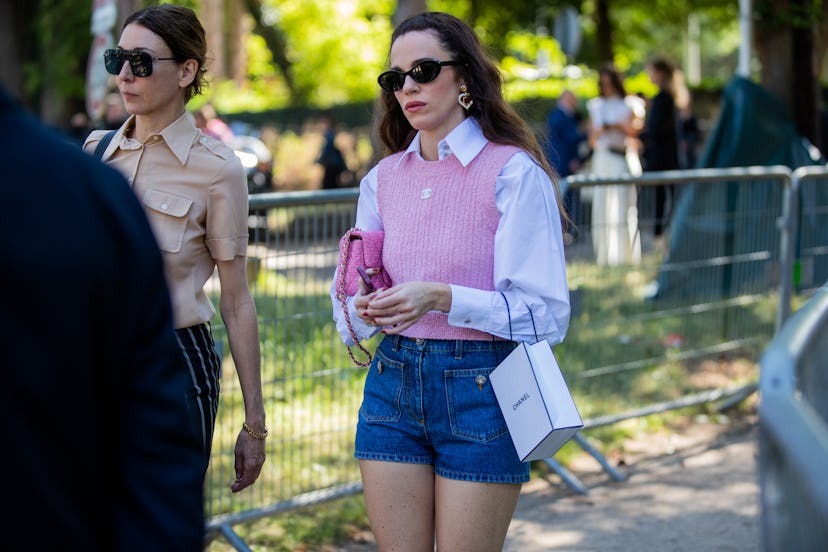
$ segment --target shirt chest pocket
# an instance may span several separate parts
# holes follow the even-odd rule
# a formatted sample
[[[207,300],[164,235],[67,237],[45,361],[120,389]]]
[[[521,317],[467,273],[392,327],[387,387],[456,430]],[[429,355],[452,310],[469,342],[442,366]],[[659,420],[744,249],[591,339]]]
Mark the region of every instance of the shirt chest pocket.
[[[164,251],[175,253],[181,250],[188,219],[188,214],[194,202],[190,199],[154,189],[149,189],[142,200],[147,208],[146,212],[160,249]]]

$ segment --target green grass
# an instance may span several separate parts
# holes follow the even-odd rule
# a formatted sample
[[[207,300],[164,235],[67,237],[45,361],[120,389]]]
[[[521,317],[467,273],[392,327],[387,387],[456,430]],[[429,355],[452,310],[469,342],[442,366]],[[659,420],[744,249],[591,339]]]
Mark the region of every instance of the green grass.
[[[282,514],[276,517],[266,518],[248,524],[238,525],[233,528],[253,551],[282,552],[329,550],[332,544],[345,542],[351,539],[358,533],[369,529],[363,496],[360,494]],[[206,549],[212,552],[231,552],[235,549],[221,538],[210,543]]]

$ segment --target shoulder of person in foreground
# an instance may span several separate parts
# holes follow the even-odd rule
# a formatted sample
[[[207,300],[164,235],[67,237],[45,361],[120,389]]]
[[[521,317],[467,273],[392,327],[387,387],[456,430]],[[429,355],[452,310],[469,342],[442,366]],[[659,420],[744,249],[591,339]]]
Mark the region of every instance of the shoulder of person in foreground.
[[[189,428],[185,397],[189,386],[172,325],[172,309],[163,270],[161,255],[142,207],[119,173],[93,159],[83,159],[84,163],[93,165],[86,179],[98,205],[100,220],[96,247],[102,266],[90,267],[102,307],[102,317],[111,323],[111,331],[101,328],[102,348],[111,350],[111,392],[120,396],[117,406],[109,414],[117,431],[113,438],[113,456],[120,459],[118,475],[121,500],[112,505],[116,539],[127,548],[197,550],[203,543],[203,476],[199,445]]]
[[[52,348],[73,353],[64,355],[60,371],[74,376],[71,382],[95,381],[95,391],[62,389],[62,396],[70,392],[73,402],[84,396],[97,405],[74,411],[74,421],[85,429],[74,441],[85,449],[85,442],[94,443],[106,456],[108,470],[85,474],[83,468],[101,465],[92,461],[74,465],[72,477],[86,479],[87,494],[77,496],[66,474],[52,473],[51,497],[63,497],[77,505],[79,514],[100,508],[81,506],[89,500],[110,498],[106,505],[107,519],[80,519],[84,531],[97,534],[102,524],[112,529],[101,536],[113,549],[198,550],[203,539],[203,483],[197,442],[188,429],[186,404],[183,399],[187,384],[172,330],[172,314],[158,249],[140,204],[118,172],[97,161],[43,127],[36,119],[18,114],[2,118],[3,128],[17,137],[17,144],[0,150],[0,171],[14,178],[24,178],[28,186],[18,187],[14,197],[20,217],[36,211],[43,227],[20,238],[30,244],[25,257],[16,261],[27,275],[31,286],[40,290],[36,299],[61,315],[70,317],[73,323],[49,334]],[[105,412],[106,421],[82,419],[84,412]],[[20,415],[40,427],[38,411]],[[50,324],[35,329],[40,340]],[[49,151],[49,163],[41,162],[41,151]],[[55,403],[52,410],[71,411]]]

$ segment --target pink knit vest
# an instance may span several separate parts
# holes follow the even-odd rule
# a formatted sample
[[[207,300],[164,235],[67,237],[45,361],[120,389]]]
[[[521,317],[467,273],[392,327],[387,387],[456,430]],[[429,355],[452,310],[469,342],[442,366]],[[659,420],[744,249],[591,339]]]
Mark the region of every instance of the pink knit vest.
[[[486,290],[494,290],[493,266],[494,240],[500,217],[495,201],[496,179],[505,164],[520,149],[513,146],[500,145],[490,142],[465,168],[454,155],[435,161],[424,161],[416,155],[394,154],[381,161],[378,167],[377,201],[384,227],[383,264],[395,284],[411,281],[441,282]],[[414,338],[484,340],[492,339],[492,335],[477,330],[449,325],[447,313],[431,311],[402,334]]]

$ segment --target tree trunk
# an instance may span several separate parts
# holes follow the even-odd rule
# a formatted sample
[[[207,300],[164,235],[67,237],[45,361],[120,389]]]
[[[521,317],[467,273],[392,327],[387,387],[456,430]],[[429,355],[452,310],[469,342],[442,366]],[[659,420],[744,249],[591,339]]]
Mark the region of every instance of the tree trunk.
[[[223,80],[228,79],[243,80],[245,76],[244,69],[246,65],[243,44],[243,33],[248,27],[246,18],[237,16],[247,8],[242,0],[200,0],[199,16],[206,33],[209,59],[208,70],[212,78]]]
[[[23,65],[26,60],[37,59],[37,36],[35,32],[33,23],[38,13],[38,4],[32,0],[11,0],[9,1],[0,1],[0,81],[10,94],[21,101],[28,108],[33,110],[32,99],[25,96],[25,79],[23,73]]]
[[[225,17],[225,0],[200,0],[200,19],[205,30],[208,48],[209,72],[213,78],[222,79],[227,77],[228,67],[225,45],[224,25]]]
[[[816,104],[819,124],[817,124],[817,136],[815,143],[824,154],[828,151],[828,135],[823,134],[823,128],[822,123],[823,114],[828,106],[824,105],[820,84],[823,80],[822,70],[828,44],[828,2],[822,2],[822,12],[817,21],[815,28],[813,67],[813,74],[815,75],[817,91]]]
[[[771,17],[757,19],[755,38],[755,49],[761,65],[760,82],[765,89],[779,98],[787,107],[798,133],[816,144],[820,143],[818,120],[818,85],[814,65],[815,53],[814,29],[815,21],[811,18],[797,19],[793,14],[809,14],[812,7],[811,0],[771,0]]]
[[[268,25],[263,22],[261,0],[244,0],[247,11],[253,17],[253,31],[261,36],[270,50],[273,61],[280,70],[285,80],[286,85],[291,95],[290,101],[291,105],[299,105],[302,101],[301,95],[297,87],[292,71],[292,64],[285,54],[287,49],[286,38],[282,32],[274,26]]]
[[[392,19],[392,22],[395,27],[401,22],[414,15],[425,12],[427,8],[425,0],[398,0],[396,9]]]
[[[232,78],[238,83],[243,83],[247,76],[246,70],[248,61],[246,48],[243,38],[251,32],[251,23],[250,18],[232,15],[228,17],[229,28],[226,35],[226,41],[228,53],[227,55],[229,64],[230,64],[228,78]],[[242,0],[228,0],[228,9],[233,10],[233,14],[237,14],[244,13],[244,4]]]
[[[792,96],[793,68],[791,63],[792,53],[791,29],[787,26],[771,27],[762,25],[761,21],[757,24],[755,35],[756,40],[755,47],[757,56],[761,65],[760,76],[760,84],[768,91],[776,96],[788,107],[792,107]]]
[[[815,144],[820,142],[819,132],[818,83],[813,67],[814,51],[814,22],[809,19],[807,28],[792,28],[793,106],[794,120],[798,132]],[[793,4],[799,6],[800,10],[809,10],[812,4],[811,0],[792,0]]]
[[[612,43],[613,28],[610,18],[609,0],[597,0],[594,17],[596,28],[597,49],[601,63],[612,63],[614,60],[614,53]]]
[[[116,44],[120,36],[126,18],[143,7],[145,6],[142,0],[117,0],[117,14],[115,28],[113,30]]]

